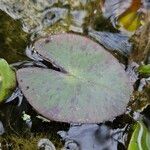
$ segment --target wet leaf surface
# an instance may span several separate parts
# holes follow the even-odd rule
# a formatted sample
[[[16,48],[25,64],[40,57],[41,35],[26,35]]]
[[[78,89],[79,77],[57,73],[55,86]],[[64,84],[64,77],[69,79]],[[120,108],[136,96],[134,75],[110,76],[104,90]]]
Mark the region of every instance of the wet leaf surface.
[[[150,132],[148,128],[147,130],[147,128],[144,124],[143,122],[138,122],[136,125],[135,129],[132,135],[129,145],[128,150],[134,150],[132,149],[137,150],[141,150],[141,149],[145,150],[149,150],[150,146]]]
[[[145,75],[150,76],[150,64],[146,65],[144,65],[139,67],[138,70],[139,73]]]
[[[1,102],[7,99],[12,93],[16,86],[16,77],[15,73],[9,65],[4,59],[0,59],[0,102]]]
[[[144,13],[141,8],[144,10],[147,8],[143,7],[143,0],[142,2],[139,0],[129,0],[125,1],[123,0],[119,0],[113,1],[105,0],[101,2],[101,7],[105,17],[111,19],[113,25],[121,30],[126,33],[131,35],[133,33],[142,25],[142,16]]]
[[[87,38],[78,35],[72,34],[61,34],[52,36],[46,39],[42,39],[36,42],[34,46],[36,51],[46,60],[52,63],[56,68],[60,68],[60,71],[56,70],[38,68],[34,67],[21,69],[17,71],[17,76],[20,88],[31,105],[40,113],[46,117],[53,120],[65,122],[86,122],[90,123],[99,122],[105,121],[111,119],[116,116],[124,113],[127,104],[130,98],[132,91],[132,87],[124,70],[117,60],[103,48],[101,46]]]

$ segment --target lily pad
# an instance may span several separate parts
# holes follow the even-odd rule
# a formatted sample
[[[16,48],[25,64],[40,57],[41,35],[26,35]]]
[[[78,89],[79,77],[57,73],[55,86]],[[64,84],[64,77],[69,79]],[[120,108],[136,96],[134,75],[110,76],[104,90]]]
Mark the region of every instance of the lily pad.
[[[150,148],[150,132],[146,127],[143,122],[138,122],[136,125],[135,129],[132,135],[129,145],[128,150],[149,150]]]
[[[16,86],[16,77],[15,73],[11,68],[7,62],[3,59],[0,59],[0,102],[1,102],[10,96],[10,95]]]
[[[73,34],[59,34],[43,39],[38,40],[34,45],[36,51],[47,61],[51,62],[53,66],[60,69],[60,71],[58,70],[40,68],[36,67],[19,69],[17,72],[17,77],[19,86],[27,99],[32,106],[41,114],[47,118],[52,120],[64,122],[74,122],[91,123],[100,122],[112,119],[116,116],[124,113],[127,104],[130,98],[132,91],[132,87],[125,72],[123,68],[119,63],[118,60],[109,53],[102,47],[98,44],[94,42],[90,39],[79,35]]]

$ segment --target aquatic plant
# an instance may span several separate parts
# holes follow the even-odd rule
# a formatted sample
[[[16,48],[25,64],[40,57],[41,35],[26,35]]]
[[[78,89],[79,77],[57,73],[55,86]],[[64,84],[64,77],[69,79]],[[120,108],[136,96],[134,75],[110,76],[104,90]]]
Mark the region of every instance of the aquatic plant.
[[[19,20],[15,20],[13,19],[5,13],[4,12],[0,10],[0,57],[5,59],[8,63],[13,63],[18,61],[19,60],[23,60],[27,59],[24,54],[23,54],[26,47],[29,42],[29,34],[25,33],[22,29],[22,25],[20,21]]]
[[[0,102],[1,102],[10,96],[12,92],[16,86],[16,77],[15,73],[9,65],[4,59],[0,59]]]
[[[150,64],[146,65],[143,65],[138,68],[138,72],[141,74],[146,75],[150,75]]]
[[[144,24],[143,18],[145,14],[145,10],[147,9],[144,2],[140,0],[125,0],[127,1],[121,0],[115,0],[117,1],[109,0],[103,0],[101,4],[101,7],[105,17],[109,18],[110,17],[114,25],[121,30],[122,30],[126,32],[131,33],[138,29],[140,26]],[[147,3],[149,3],[148,1]],[[142,8],[144,9],[141,9]]]
[[[129,145],[128,150],[143,150],[141,149],[145,150],[149,150],[150,144],[150,132],[149,130],[142,121],[140,121],[135,125],[135,129],[132,135]]]
[[[89,123],[100,122],[105,121],[111,119],[116,116],[124,113],[127,104],[130,98],[132,91],[132,87],[125,72],[123,68],[119,63],[118,60],[109,53],[102,47],[88,38],[74,34],[60,34],[58,35],[54,35],[48,38],[42,39],[38,41],[34,44],[35,51],[47,62],[51,63],[52,68],[40,68],[36,67],[19,69],[17,72],[17,77],[19,85],[23,93],[31,105],[41,114],[47,118],[58,121],[67,122],[84,122]]]

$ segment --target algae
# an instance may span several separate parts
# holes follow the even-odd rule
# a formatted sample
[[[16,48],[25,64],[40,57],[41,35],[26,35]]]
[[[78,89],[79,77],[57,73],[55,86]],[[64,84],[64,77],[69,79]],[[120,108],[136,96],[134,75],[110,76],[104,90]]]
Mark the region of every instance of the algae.
[[[20,61],[27,60],[27,58],[24,53],[25,49],[29,42],[29,34],[25,33],[22,29],[22,26],[20,21],[12,19],[12,18],[2,11],[0,11],[0,57],[6,59],[8,63],[12,63]]]

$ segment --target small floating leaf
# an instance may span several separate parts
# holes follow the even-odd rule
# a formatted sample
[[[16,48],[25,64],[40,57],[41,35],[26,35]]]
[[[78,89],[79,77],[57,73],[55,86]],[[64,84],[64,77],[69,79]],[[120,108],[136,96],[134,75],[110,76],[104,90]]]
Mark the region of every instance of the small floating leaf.
[[[119,29],[124,31],[133,32],[139,28],[144,23],[142,19],[143,12],[140,9],[144,3],[140,1],[142,0],[126,0],[128,1],[120,0],[114,0],[116,1],[110,0],[104,0],[103,4],[102,5],[101,4],[104,15],[105,16],[108,18],[110,17],[113,24],[119,27]],[[147,8],[142,8],[145,9]]]
[[[150,64],[146,65],[144,65],[139,67],[138,70],[139,73],[145,75],[150,75]]]
[[[4,59],[0,59],[0,102],[1,102],[7,98],[9,95],[10,97],[10,95],[14,89],[16,85],[16,78],[15,73]]]
[[[141,0],[132,0],[132,2],[127,10],[118,17],[118,23],[120,26],[121,27],[127,30],[128,31],[132,32],[139,28],[141,25],[141,15],[139,11],[139,10],[141,6]]]
[[[138,122],[134,131],[131,138],[128,148],[128,150],[149,150],[150,148],[150,132],[142,122]]]
[[[102,47],[100,45],[85,37],[74,34],[61,34],[59,35],[55,35],[48,38],[37,41],[34,46],[36,51],[47,61],[51,62],[55,67],[60,69],[60,71],[50,69],[36,68],[38,67],[18,69],[17,74],[17,78],[21,89],[27,99],[32,106],[40,113],[47,118],[52,119],[57,121],[68,122],[87,122],[89,123],[100,122],[111,119],[116,116],[124,113],[127,104],[130,98],[132,91],[132,87],[128,80],[127,76],[123,68],[115,58]]]

